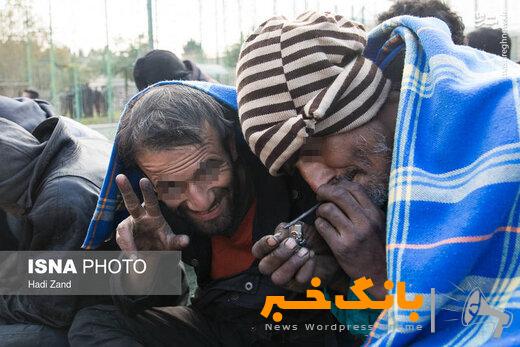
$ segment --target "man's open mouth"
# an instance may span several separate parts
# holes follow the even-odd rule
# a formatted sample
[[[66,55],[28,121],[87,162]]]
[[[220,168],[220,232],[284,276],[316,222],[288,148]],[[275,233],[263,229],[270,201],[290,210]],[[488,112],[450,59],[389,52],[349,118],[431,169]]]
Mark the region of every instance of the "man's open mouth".
[[[189,213],[193,215],[195,217],[200,220],[205,220],[203,221],[211,220],[217,217],[221,214],[223,207],[222,201],[218,203],[209,210],[199,212],[190,210]]]

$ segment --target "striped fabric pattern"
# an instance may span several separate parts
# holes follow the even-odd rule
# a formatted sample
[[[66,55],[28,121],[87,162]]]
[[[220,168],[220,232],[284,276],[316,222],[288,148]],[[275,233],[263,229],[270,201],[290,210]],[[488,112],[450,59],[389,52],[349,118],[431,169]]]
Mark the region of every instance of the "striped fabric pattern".
[[[306,12],[292,22],[283,17],[274,17],[263,24],[244,41],[237,66],[237,87],[240,121],[245,138],[253,152],[259,157],[272,175],[278,175],[281,168],[294,162],[300,148],[308,136],[323,136],[344,132],[366,123],[376,115],[388,95],[390,84],[376,65],[362,56],[366,41],[366,34],[363,26],[338,15],[328,13]]]

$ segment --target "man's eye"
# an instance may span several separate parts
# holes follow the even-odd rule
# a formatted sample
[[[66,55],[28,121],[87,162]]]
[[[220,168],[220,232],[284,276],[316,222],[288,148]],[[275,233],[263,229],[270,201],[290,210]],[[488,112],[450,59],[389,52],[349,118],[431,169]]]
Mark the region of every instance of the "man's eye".
[[[207,161],[202,165],[201,164],[201,169],[211,170],[212,169],[217,169],[223,166],[225,163],[224,161],[216,159],[212,159]]]
[[[224,161],[216,159],[212,159],[207,161],[202,164],[201,164],[200,168],[196,174],[195,177],[196,179],[201,180],[216,179],[217,177],[220,173],[225,163]]]
[[[335,182],[342,181],[340,180],[345,179],[351,181],[354,179],[357,174],[361,173],[361,170],[358,168],[348,168],[340,175],[335,177]]]

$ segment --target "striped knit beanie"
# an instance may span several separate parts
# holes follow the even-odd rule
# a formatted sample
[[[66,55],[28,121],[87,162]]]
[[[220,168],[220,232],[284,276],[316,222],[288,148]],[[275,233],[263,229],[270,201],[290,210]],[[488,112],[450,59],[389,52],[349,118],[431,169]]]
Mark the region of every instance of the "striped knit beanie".
[[[297,160],[298,152],[308,136],[324,136],[345,132],[366,123],[376,115],[386,99],[390,88],[390,83],[375,64],[361,56],[367,40],[364,27],[341,16],[327,13],[306,12],[293,21],[280,17],[275,17],[262,24],[243,44],[237,66],[237,85],[240,121],[245,138],[253,152],[258,156],[272,175],[277,175],[282,167],[289,166]]]

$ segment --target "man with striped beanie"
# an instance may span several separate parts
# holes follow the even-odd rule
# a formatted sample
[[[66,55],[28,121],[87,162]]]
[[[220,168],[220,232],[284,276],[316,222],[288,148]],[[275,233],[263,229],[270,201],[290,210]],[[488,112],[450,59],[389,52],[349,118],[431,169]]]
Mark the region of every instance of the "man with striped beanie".
[[[237,83],[240,118],[243,131],[251,148],[268,168],[271,174],[276,175],[285,164],[290,164],[308,137],[319,137],[346,132],[362,125],[374,118],[386,99],[390,88],[390,83],[375,64],[361,56],[366,40],[363,26],[337,15],[309,12],[290,22],[282,17],[276,17],[264,23],[244,42],[237,67]]]
[[[375,64],[361,55],[367,42],[364,27],[337,14],[308,12],[293,20],[276,17],[265,22],[246,40],[242,48],[237,66],[237,85],[240,121],[244,136],[250,147],[273,175],[301,175],[316,193],[321,204],[316,211],[317,218],[313,227],[325,240],[347,276],[354,279],[365,276],[373,280],[374,286],[366,291],[375,298],[383,298],[386,292],[383,286],[386,279],[385,247],[384,242],[385,220],[384,207],[386,203],[397,102],[390,92],[391,82]],[[295,274],[299,271],[291,265],[290,252],[279,250],[284,247],[283,235],[265,236],[255,244],[253,253],[261,260],[263,273],[279,277],[280,270]],[[333,234],[350,237],[350,243],[329,243]],[[320,267],[316,256],[316,270]]]

